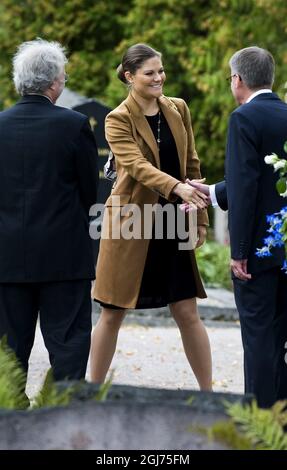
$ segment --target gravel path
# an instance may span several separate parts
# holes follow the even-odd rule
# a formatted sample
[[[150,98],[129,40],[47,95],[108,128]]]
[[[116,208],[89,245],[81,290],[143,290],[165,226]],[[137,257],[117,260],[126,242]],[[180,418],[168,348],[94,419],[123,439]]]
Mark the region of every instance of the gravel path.
[[[136,323],[131,319],[121,327],[117,350],[112,365],[114,372],[113,383],[160,388],[183,389],[198,389],[196,381],[190,369],[183,351],[179,332],[173,323],[164,319],[156,326],[147,326]],[[240,329],[237,322],[212,321],[205,321],[210,339],[213,359],[213,369],[214,391],[221,391],[239,393],[243,393],[243,356],[241,342]],[[27,387],[27,392],[30,397],[34,396],[40,388],[49,365],[48,356],[38,327],[35,342],[30,360],[30,364]],[[89,366],[86,379],[89,380]]]

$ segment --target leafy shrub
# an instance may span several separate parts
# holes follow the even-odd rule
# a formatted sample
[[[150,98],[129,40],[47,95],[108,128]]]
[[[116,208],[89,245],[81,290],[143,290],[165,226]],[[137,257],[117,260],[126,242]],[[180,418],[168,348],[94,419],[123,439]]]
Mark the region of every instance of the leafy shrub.
[[[206,286],[211,287],[223,287],[230,290],[232,289],[232,285],[230,271],[230,250],[229,246],[221,245],[213,241],[208,241],[203,246],[196,250],[196,257],[200,273]]]

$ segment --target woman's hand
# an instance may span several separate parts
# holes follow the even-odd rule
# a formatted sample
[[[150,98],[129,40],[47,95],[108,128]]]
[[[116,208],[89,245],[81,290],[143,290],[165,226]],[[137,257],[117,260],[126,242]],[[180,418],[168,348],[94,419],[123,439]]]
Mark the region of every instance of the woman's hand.
[[[206,226],[202,225],[198,225],[197,229],[198,231],[198,240],[195,248],[199,248],[201,246],[205,243],[207,234],[207,230]]]
[[[178,183],[173,190],[173,193],[180,197],[183,201],[189,204],[194,208],[200,209],[204,209],[207,207],[208,203],[208,196],[207,196],[188,184],[186,183]]]
[[[186,183],[187,183],[200,191],[200,192],[206,194],[204,195],[210,196],[210,192],[209,185],[205,184],[202,184],[205,182],[205,178],[203,179],[197,179],[189,180],[191,179],[186,179]]]

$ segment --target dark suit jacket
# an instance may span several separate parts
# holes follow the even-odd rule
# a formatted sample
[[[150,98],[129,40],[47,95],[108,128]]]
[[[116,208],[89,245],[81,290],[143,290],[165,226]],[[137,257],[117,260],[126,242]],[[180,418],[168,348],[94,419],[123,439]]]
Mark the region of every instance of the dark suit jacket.
[[[90,206],[96,202],[98,178],[96,144],[86,116],[70,110],[53,105],[47,98],[37,95],[29,95],[22,98],[16,105],[0,114],[0,282],[43,282],[94,278],[94,271],[91,240],[89,236],[88,214]]]
[[[231,115],[229,123],[225,166],[226,180],[217,184],[215,189],[219,205],[224,210],[229,209],[228,220],[229,225],[231,248],[231,258],[236,259],[248,259],[248,267],[250,272],[257,272],[283,264],[285,254],[284,249],[274,248],[272,257],[260,259],[255,256],[256,248],[263,246],[263,238],[268,236],[267,230],[269,226],[266,220],[266,216],[278,211],[287,204],[287,200],[278,195],[276,188],[276,182],[279,176],[278,172],[274,173],[273,166],[264,163],[264,157],[272,152],[277,153],[280,157],[287,158],[283,148],[284,143],[287,139],[287,105],[279,99],[275,93],[265,93],[257,96],[249,102],[237,108]]]
[[[220,208],[225,211],[228,210],[228,205],[226,187],[226,181],[224,180],[215,184],[215,191],[217,202]]]

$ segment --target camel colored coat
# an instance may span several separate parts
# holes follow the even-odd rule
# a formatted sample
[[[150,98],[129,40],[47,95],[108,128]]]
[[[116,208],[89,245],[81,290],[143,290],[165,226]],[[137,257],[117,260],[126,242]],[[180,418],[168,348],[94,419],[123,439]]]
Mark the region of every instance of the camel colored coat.
[[[130,95],[113,111],[106,117],[106,137],[112,151],[115,156],[117,169],[117,179],[110,196],[106,201],[102,229],[102,234],[96,272],[96,279],[92,294],[94,298],[102,302],[126,308],[132,308],[136,306],[149,245],[149,239],[145,239],[140,236],[143,232],[143,216],[139,221],[139,238],[124,239],[120,234],[120,230],[127,221],[130,213],[122,214],[122,207],[127,204],[137,204],[142,215],[144,204],[157,204],[159,195],[170,201],[174,201],[178,198],[171,191],[180,181],[160,170],[160,161],[158,147],[151,129],[143,113],[134,98]],[[189,110],[183,99],[162,97],[158,100],[161,111],[164,115],[174,137],[180,162],[181,179],[190,178],[200,178],[200,164],[195,148]],[[198,297],[204,298],[206,295],[200,279],[193,250],[190,254],[197,287]],[[199,225],[208,225],[208,219],[206,211],[199,210],[197,218]],[[111,228],[118,228],[111,238]]]

